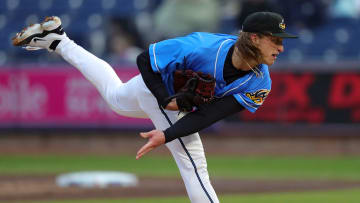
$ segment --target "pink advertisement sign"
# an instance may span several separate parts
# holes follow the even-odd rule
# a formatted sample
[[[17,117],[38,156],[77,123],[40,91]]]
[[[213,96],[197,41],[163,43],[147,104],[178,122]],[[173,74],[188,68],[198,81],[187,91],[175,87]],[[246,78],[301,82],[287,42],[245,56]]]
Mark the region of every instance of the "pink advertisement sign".
[[[0,70],[0,127],[16,126],[23,127],[29,126],[42,127],[56,126],[61,127],[119,127],[134,128],[151,127],[152,125],[148,119],[138,119],[119,116],[110,109],[92,84],[83,77],[80,72],[73,68],[69,67],[28,68],[24,69],[19,69],[11,67],[2,67]],[[116,70],[122,81],[126,81],[140,72],[135,68],[122,68]]]

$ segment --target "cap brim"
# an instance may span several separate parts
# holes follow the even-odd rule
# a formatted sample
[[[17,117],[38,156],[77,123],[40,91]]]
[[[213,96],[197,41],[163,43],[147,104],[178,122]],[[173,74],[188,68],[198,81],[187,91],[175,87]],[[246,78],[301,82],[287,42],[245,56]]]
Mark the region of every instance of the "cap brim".
[[[283,32],[285,33],[272,33],[272,37],[273,36],[284,38],[298,38],[298,36],[287,33]]]

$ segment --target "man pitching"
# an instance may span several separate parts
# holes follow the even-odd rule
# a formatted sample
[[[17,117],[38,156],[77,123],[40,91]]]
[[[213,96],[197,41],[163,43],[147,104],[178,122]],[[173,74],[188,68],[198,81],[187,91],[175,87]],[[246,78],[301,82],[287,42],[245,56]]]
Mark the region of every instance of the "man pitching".
[[[149,141],[137,152],[136,159],[140,158],[149,151],[163,144],[170,150],[181,173],[190,200],[194,203],[219,202],[218,198],[211,184],[208,173],[206,160],[200,136],[197,132],[209,126],[218,120],[245,109],[254,112],[262,105],[271,88],[271,81],[268,67],[274,63],[280,53],[284,51],[283,38],[296,38],[296,36],[286,33],[284,20],[282,16],[276,13],[268,12],[258,12],[250,15],[245,19],[242,29],[238,36],[223,34],[204,33],[196,32],[188,35],[151,44],[148,49],[138,56],[137,65],[141,73],[124,84],[118,77],[110,65],[87,51],[68,38],[61,25],[61,20],[57,17],[48,17],[42,23],[29,26],[15,36],[12,43],[16,46],[24,46],[28,50],[46,49],[51,52],[55,52],[75,67],[95,86],[112,110],[123,116],[143,118],[150,118],[156,129],[149,132],[139,134]],[[213,86],[201,82],[205,79],[200,77],[189,79],[179,91],[175,87],[174,81],[178,81],[174,72],[189,70],[197,75],[210,75],[214,82]],[[204,93],[211,93],[211,99],[204,99]],[[186,111],[179,116],[179,110]],[[181,96],[169,99],[176,94]]]

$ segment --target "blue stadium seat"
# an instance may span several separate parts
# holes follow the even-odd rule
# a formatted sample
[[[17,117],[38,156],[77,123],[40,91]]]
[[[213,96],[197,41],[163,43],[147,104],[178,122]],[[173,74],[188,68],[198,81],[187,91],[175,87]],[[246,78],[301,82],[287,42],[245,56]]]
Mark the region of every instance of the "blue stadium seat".
[[[88,37],[90,33],[98,29],[106,29],[107,23],[107,19],[115,17],[124,18],[133,18],[140,12],[153,12],[163,0],[155,0],[143,2],[139,1],[117,0],[13,0],[0,0],[0,16],[4,16],[6,26],[0,26],[0,49],[4,50],[8,50],[9,55],[29,57],[23,50],[15,49],[11,44],[11,37],[27,25],[27,21],[37,21],[41,20],[46,16],[56,15],[61,16],[65,15],[64,22],[70,22],[66,30],[69,36],[85,47],[89,46],[88,43]],[[297,40],[284,40],[285,52],[280,55],[279,61],[299,59],[306,60],[323,60],[324,56],[337,55],[341,59],[359,59],[360,51],[358,47],[360,43],[360,24],[359,20],[344,18],[330,19],[324,26],[305,32],[308,36],[302,36]],[[236,30],[235,21],[230,20],[224,21],[219,32],[232,33]],[[95,14],[101,16],[100,23],[96,26],[89,26],[89,18],[93,18]],[[299,34],[299,30],[289,27],[287,32]],[[41,57],[43,54],[33,53],[30,58],[36,56]],[[13,5],[12,9],[8,9],[9,5]],[[94,17],[95,21],[100,18]]]

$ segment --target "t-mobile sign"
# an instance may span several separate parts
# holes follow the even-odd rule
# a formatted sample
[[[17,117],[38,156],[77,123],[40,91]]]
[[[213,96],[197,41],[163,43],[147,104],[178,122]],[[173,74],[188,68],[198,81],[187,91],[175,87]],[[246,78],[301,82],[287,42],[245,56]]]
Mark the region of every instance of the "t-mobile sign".
[[[0,125],[3,127],[13,126],[20,127],[47,127],[51,126],[66,127],[111,127],[130,128],[147,127],[151,126],[150,120],[144,119],[138,119],[126,118],[118,115],[111,110],[92,84],[85,79],[75,68],[64,67],[34,68],[19,69],[2,67],[0,70]],[[133,68],[123,68],[116,72],[123,81],[127,81],[138,73],[137,69]]]

